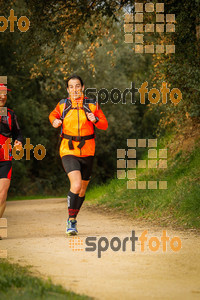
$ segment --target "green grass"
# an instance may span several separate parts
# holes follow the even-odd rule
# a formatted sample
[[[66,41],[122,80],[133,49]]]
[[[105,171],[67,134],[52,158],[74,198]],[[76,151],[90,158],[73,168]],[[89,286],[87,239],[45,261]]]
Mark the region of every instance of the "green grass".
[[[47,300],[56,299],[82,300],[91,299],[90,297],[80,295],[64,290],[61,286],[52,284],[50,280],[46,281],[32,275],[28,268],[22,267],[16,264],[11,264],[4,259],[0,259],[0,300],[26,300],[49,299]]]
[[[197,143],[196,146],[191,153],[184,153],[181,151],[174,157],[168,157],[168,169],[139,169],[137,172],[137,180],[155,181],[159,180],[166,181],[168,186],[167,190],[152,190],[148,189],[144,190],[134,189],[136,190],[127,189],[127,180],[113,179],[109,184],[97,187],[89,191],[87,195],[87,198],[91,203],[99,205],[106,205],[107,207],[114,208],[125,211],[135,218],[143,218],[156,221],[163,225],[167,225],[172,224],[182,226],[188,228],[200,228],[200,159],[199,145]],[[161,141],[158,148],[164,148],[165,141]],[[147,154],[145,152],[143,159],[147,158]]]

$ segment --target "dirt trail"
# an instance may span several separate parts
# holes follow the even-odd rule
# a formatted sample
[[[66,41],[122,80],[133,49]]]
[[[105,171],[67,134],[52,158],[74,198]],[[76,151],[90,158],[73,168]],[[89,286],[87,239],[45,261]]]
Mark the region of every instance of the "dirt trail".
[[[66,214],[67,208],[65,199],[47,199],[43,200],[9,201],[4,217],[8,218],[8,238],[0,241],[0,249],[8,249],[8,258],[13,262],[17,262],[23,265],[32,265],[34,271],[46,278],[50,277],[54,283],[62,284],[66,288],[78,293],[82,293],[98,299],[195,299],[200,299],[200,237],[196,234],[189,231],[176,231],[165,228],[151,226],[147,223],[125,220],[109,213],[94,212],[85,205],[78,218],[79,237],[84,241],[83,251],[73,251],[69,246],[70,238],[66,237],[65,232]],[[130,237],[133,229],[138,238],[144,230],[148,230],[147,239],[145,246],[145,251],[141,253],[141,243],[137,241],[133,252],[131,248],[131,240],[126,243],[126,251],[113,252],[110,248],[102,254],[101,258],[97,258],[97,252],[85,252],[85,240],[87,236],[96,236],[98,241],[101,236],[107,237],[108,241],[117,236],[122,240],[126,237]],[[157,252],[152,252],[147,245],[151,236],[157,236],[160,241],[163,229],[167,229],[167,235],[171,238],[178,236],[182,242],[182,249],[178,252],[172,252],[168,241],[167,252],[163,253],[161,247]]]

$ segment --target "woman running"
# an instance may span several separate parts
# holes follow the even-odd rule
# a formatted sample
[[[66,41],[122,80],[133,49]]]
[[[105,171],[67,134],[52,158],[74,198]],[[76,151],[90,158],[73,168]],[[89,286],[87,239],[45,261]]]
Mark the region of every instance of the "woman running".
[[[77,223],[76,217],[84,201],[86,190],[90,180],[95,150],[95,139],[94,128],[97,127],[99,129],[106,130],[108,126],[106,118],[96,101],[84,97],[84,85],[82,79],[76,75],[72,75],[67,80],[67,90],[69,94],[69,98],[61,100],[50,114],[49,119],[53,127],[56,128],[62,125],[61,135],[62,139],[60,147],[60,154],[63,166],[69,178],[70,184],[70,190],[67,196],[69,217],[67,221],[67,226],[66,233],[69,235],[76,235],[78,232],[76,227]]]

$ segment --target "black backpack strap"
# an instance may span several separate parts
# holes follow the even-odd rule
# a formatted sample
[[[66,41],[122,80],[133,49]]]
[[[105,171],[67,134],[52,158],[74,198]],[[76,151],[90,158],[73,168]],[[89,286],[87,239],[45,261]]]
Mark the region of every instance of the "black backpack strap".
[[[60,102],[60,104],[66,103],[65,104],[62,114],[60,118],[61,121],[63,122],[64,119],[67,114],[71,108],[72,105],[70,99],[66,98],[67,99],[62,99]],[[63,124],[62,123],[61,128],[60,137],[62,137],[63,128]]]
[[[69,111],[72,107],[71,100],[67,98],[68,99],[66,99],[61,100],[60,104],[61,103],[63,103],[63,100],[64,100],[65,106],[64,111],[63,109],[62,116],[61,115],[60,119],[63,120]]]
[[[96,104],[96,100],[92,99],[89,99],[85,98],[83,100],[83,109],[86,115],[87,118],[87,116],[86,112],[91,113],[92,113],[92,112],[89,107],[89,105],[90,103],[95,104]]]
[[[95,138],[95,134],[93,134],[85,136],[73,136],[65,134],[63,134],[62,137],[63,138],[70,140],[68,141],[69,149],[71,150],[75,149],[74,148],[72,141],[79,141],[79,145],[77,146],[80,150],[84,145],[85,143],[85,139],[86,140],[94,139]]]

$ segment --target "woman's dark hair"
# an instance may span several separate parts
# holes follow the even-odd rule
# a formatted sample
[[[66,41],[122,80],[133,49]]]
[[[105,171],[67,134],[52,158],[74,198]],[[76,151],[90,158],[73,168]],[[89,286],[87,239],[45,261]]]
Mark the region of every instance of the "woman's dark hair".
[[[77,79],[81,82],[81,86],[85,85],[84,84],[83,81],[80,76],[79,76],[75,74],[72,74],[74,75],[69,76],[66,81],[67,88],[68,88],[68,84],[69,80],[73,79]]]

